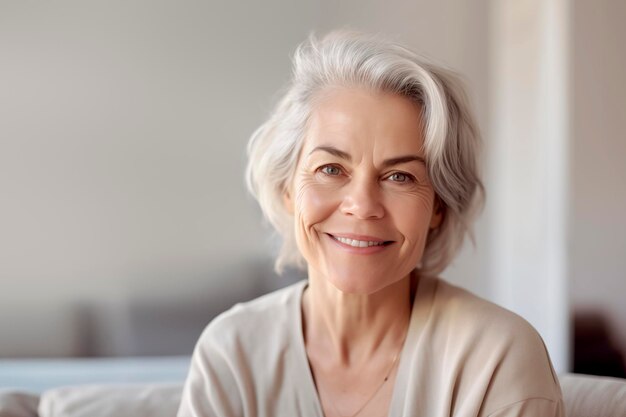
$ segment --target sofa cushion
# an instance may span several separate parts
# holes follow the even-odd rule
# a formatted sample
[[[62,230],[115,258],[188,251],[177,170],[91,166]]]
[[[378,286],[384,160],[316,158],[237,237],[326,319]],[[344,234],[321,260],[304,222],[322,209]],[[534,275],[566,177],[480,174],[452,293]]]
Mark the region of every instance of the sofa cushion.
[[[122,385],[88,385],[63,387],[46,391],[42,394],[39,406],[39,417],[56,417],[60,416],[69,417],[175,417],[180,402],[182,390],[182,383],[176,384]]]
[[[615,378],[591,376],[576,374],[563,375],[559,378],[562,390],[567,417],[609,417],[626,416],[626,380]]]
[[[37,417],[37,409],[39,401],[39,396],[34,394],[9,390],[0,390],[0,417]]]

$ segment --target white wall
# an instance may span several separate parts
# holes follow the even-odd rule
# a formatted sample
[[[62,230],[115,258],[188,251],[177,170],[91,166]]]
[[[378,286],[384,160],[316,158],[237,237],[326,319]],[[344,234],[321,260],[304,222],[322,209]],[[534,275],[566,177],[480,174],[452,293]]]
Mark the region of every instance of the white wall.
[[[626,140],[626,131],[624,124],[626,113],[626,53],[624,47],[626,36],[626,2],[606,0],[590,2],[578,0],[574,2],[573,21],[576,29],[573,34],[573,75],[572,86],[574,98],[572,123],[573,137],[570,237],[571,265],[571,293],[573,308],[599,311],[605,315],[626,358],[626,250]]]
[[[493,3],[491,50],[492,73],[491,132],[492,142],[490,164],[493,173],[492,186],[493,213],[490,217],[492,250],[489,259],[495,301],[526,318],[542,335],[558,373],[569,369],[568,288],[567,220],[569,215],[567,206],[569,137],[568,77],[569,71],[569,8],[565,0],[536,0],[528,1],[504,0]]]

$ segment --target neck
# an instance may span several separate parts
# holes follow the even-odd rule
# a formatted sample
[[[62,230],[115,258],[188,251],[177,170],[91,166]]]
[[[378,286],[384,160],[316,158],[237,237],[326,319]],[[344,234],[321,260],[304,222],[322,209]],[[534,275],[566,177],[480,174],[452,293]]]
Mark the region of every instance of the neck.
[[[407,331],[410,317],[412,298],[411,294],[415,284],[415,275],[411,273],[404,278],[372,294],[351,294],[343,292],[335,287],[324,277],[309,270],[309,285],[303,296],[303,313],[306,345],[314,345],[316,350],[325,352],[337,364],[345,366],[358,365],[367,361],[379,351],[399,351]]]

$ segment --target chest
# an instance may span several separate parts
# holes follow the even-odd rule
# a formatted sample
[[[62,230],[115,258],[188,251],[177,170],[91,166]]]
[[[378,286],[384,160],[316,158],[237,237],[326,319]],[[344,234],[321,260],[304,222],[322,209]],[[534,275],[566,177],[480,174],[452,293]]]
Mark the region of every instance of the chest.
[[[385,370],[384,364],[365,366],[360,369],[331,369],[311,364],[311,369],[320,404],[325,417],[357,417],[361,416],[382,417],[388,416],[394,390],[397,371],[397,365],[390,369],[388,362]]]

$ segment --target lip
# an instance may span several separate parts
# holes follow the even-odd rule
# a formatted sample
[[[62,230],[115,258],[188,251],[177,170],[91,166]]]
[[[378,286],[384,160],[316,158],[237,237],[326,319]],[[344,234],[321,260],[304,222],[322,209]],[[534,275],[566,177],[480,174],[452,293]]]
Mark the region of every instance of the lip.
[[[346,233],[339,233],[335,234],[325,233],[329,240],[342,249],[350,253],[364,255],[380,253],[389,247],[389,246],[395,242],[372,236]],[[335,239],[335,237],[340,237],[355,240],[377,242],[386,242],[382,245],[363,247],[354,247],[341,242]]]

